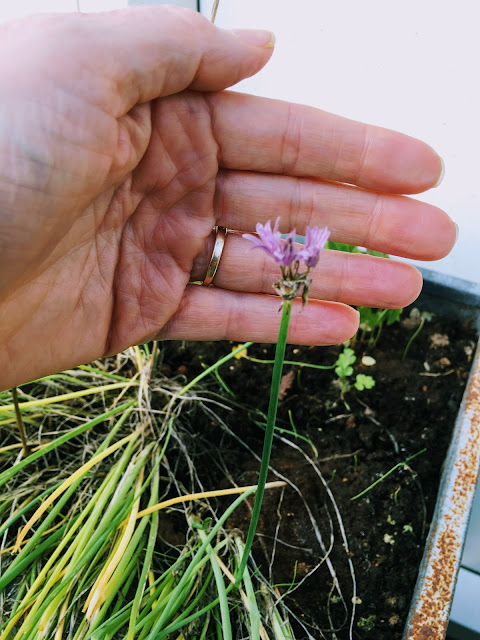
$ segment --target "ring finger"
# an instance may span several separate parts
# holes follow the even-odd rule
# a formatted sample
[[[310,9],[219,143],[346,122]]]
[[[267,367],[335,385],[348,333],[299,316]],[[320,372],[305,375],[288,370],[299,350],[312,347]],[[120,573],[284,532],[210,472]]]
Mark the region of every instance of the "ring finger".
[[[319,263],[311,273],[312,283],[309,296],[314,299],[340,302],[345,304],[386,308],[400,308],[414,301],[420,292],[422,283],[421,274],[412,266],[401,262],[367,255],[325,250],[322,254]],[[257,293],[272,294],[272,284],[279,278],[279,268],[263,251],[251,250],[253,244],[236,233],[229,232],[226,237],[225,245],[213,283],[217,288],[244,293]],[[192,281],[203,280],[208,267],[214,240],[212,235],[201,255],[196,259],[192,273]]]

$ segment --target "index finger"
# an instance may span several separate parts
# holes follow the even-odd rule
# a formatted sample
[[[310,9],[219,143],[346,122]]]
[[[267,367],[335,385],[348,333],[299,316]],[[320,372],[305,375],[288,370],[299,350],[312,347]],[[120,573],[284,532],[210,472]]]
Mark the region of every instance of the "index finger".
[[[390,130],[354,121],[311,107],[231,92],[223,92],[209,95],[215,137],[219,146],[220,165],[226,168],[308,177],[352,184],[370,190],[402,194],[419,193],[437,185],[443,175],[443,161],[430,146],[412,137]]]

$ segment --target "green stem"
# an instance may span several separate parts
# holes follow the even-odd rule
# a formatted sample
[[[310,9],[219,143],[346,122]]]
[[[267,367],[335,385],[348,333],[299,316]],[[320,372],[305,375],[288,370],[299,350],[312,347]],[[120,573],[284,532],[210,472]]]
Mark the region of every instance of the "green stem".
[[[297,366],[301,368],[310,368],[324,370],[329,370],[334,368],[338,365],[335,363],[331,365],[317,365],[300,361],[285,360],[283,364]],[[271,360],[255,358],[247,355],[248,356],[242,356],[247,360],[257,363],[266,364],[273,364],[276,360]]]
[[[210,561],[214,575],[219,601],[219,605],[222,628],[222,636],[223,640],[232,640],[232,631],[230,615],[230,610],[222,571],[218,563],[217,558],[210,544],[207,545],[206,552],[210,560]],[[200,539],[204,542],[206,538],[206,535],[204,531],[200,530],[198,531]]]
[[[244,350],[249,348],[254,342],[247,342],[241,345],[240,345],[230,353],[228,354],[206,369],[186,385],[178,392],[177,396],[181,396],[187,392],[201,380],[215,371],[222,365],[234,357],[239,353]]]
[[[12,397],[15,409],[17,424],[18,429],[22,445],[23,452],[25,457],[29,457],[28,456],[30,452],[27,442],[25,431],[20,408],[19,405],[17,387],[12,387]]]
[[[350,498],[352,500],[356,500],[364,495],[381,482],[394,472],[394,471],[403,466],[427,450],[425,448],[410,456],[402,462],[398,463],[360,493]]]
[[[284,301],[280,326],[275,355],[270,392],[270,397],[260,471],[251,519],[241,562],[236,573],[236,586],[240,583],[245,571],[259,519],[262,502],[266,483],[273,440],[282,372],[292,305],[292,301]]]
[[[402,360],[405,360],[411,345],[418,335],[422,329],[424,325],[425,319],[423,316],[417,329],[411,337],[408,342],[406,346],[402,355]]]

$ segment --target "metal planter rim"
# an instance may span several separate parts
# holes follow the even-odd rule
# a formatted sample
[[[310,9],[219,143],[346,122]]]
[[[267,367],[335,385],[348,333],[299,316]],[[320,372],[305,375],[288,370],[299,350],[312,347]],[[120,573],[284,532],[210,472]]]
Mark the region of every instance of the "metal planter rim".
[[[471,509],[480,468],[480,342],[478,342],[469,378],[454,428],[451,441],[444,465],[436,506],[409,613],[402,640],[440,640],[445,637]],[[419,301],[419,306],[427,306],[431,310],[456,316],[470,321],[480,328],[480,285],[441,274],[423,270],[425,280],[424,293]]]

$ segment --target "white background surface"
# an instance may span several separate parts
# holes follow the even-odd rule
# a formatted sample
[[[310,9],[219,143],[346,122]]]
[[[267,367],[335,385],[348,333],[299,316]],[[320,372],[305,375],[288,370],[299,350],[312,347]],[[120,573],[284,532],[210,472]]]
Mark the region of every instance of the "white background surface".
[[[479,165],[480,139],[480,91],[478,85],[480,70],[480,39],[477,32],[480,19],[480,3],[476,0],[351,0],[328,2],[316,0],[221,0],[216,24],[226,27],[262,27],[275,31],[278,42],[272,61],[259,75],[240,84],[239,90],[308,104],[352,118],[399,130],[427,141],[444,159],[446,166],[445,179],[440,187],[425,194],[422,198],[445,209],[460,226],[460,237],[455,249],[445,260],[425,266],[473,281],[480,281],[480,261],[477,256],[480,245],[480,188]],[[0,20],[40,11],[77,11],[77,0],[0,0]],[[81,11],[106,10],[124,7],[128,0],[79,0]],[[202,12],[209,16],[212,0],[201,0]]]
[[[423,199],[445,209],[461,228],[457,246],[447,259],[424,266],[470,280],[480,282],[480,160],[480,39],[478,35],[480,3],[476,0],[340,0],[329,2],[318,0],[298,0],[288,2],[280,0],[221,0],[216,22],[221,27],[265,27],[276,32],[277,42],[274,55],[268,66],[256,76],[240,84],[239,90],[309,104],[351,118],[399,130],[424,140],[433,146],[446,162],[446,173],[442,186],[423,195]],[[212,0],[201,0],[202,12],[208,15]]]

